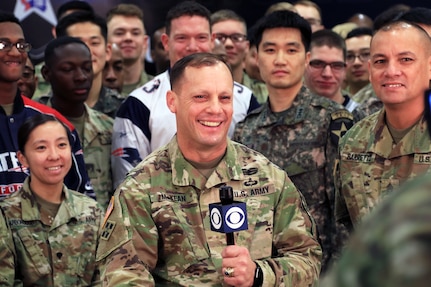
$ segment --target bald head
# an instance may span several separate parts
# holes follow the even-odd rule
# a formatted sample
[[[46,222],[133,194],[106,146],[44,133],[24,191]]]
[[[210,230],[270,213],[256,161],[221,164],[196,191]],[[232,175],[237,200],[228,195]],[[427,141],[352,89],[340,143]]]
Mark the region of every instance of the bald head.
[[[373,45],[374,39],[383,33],[393,33],[391,34],[398,33],[404,31],[418,35],[421,43],[421,47],[423,47],[427,55],[431,55],[431,38],[428,34],[426,30],[425,30],[420,26],[416,24],[411,23],[402,21],[397,21],[383,26],[378,30],[377,30],[372,38],[371,43],[371,48]]]

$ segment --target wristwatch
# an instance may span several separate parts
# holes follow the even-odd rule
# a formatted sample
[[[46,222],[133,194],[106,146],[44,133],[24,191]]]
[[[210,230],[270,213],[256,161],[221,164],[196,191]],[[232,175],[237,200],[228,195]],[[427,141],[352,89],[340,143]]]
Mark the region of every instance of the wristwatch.
[[[263,272],[260,266],[256,262],[256,268],[255,272],[254,279],[252,287],[258,287],[262,286],[263,282]]]

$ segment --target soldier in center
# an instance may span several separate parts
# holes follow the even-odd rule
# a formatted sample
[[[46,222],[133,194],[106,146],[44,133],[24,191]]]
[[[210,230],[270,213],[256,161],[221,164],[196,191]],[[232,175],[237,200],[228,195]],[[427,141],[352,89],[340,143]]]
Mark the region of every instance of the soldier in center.
[[[258,51],[258,62],[261,75],[267,86],[269,94],[268,101],[263,105],[249,114],[242,123],[237,124],[233,139],[243,144],[262,153],[272,161],[284,169],[297,187],[303,194],[318,227],[320,241],[323,249],[322,272],[324,272],[343,235],[347,236],[347,231],[335,225],[333,213],[334,209],[334,193],[333,170],[339,139],[353,124],[353,116],[339,104],[322,97],[312,94],[303,84],[303,76],[306,65],[310,57],[308,52],[311,36],[311,29],[309,23],[297,14],[290,11],[277,11],[262,19],[255,31],[256,42]]]

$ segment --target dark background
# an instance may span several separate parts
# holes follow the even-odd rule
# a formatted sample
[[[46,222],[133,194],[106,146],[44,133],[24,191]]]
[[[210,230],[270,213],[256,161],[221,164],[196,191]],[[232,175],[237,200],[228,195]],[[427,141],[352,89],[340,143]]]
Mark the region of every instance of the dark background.
[[[412,7],[420,6],[424,7],[431,8],[431,0],[425,0],[393,1],[387,0],[314,0],[321,7],[323,22],[326,28],[331,28],[336,25],[345,22],[349,17],[355,13],[360,12],[374,18],[380,13],[391,6],[397,4],[406,4]],[[147,33],[150,34],[156,29],[164,24],[164,20],[166,13],[170,8],[181,0],[106,0],[87,0],[94,8],[99,15],[104,16],[108,10],[117,4],[122,3],[132,3],[137,5],[143,9]],[[265,11],[270,5],[280,1],[274,0],[196,0],[205,6],[212,12],[221,9],[232,9],[246,19],[248,25],[251,26],[257,19],[263,15]],[[35,13],[33,13],[22,21],[26,38],[34,47],[31,53],[35,56],[40,56],[46,43],[52,39],[51,31],[52,25]],[[30,3],[42,1],[48,4],[50,2],[55,12],[61,4],[70,0],[0,0],[0,10],[13,12],[17,1]]]

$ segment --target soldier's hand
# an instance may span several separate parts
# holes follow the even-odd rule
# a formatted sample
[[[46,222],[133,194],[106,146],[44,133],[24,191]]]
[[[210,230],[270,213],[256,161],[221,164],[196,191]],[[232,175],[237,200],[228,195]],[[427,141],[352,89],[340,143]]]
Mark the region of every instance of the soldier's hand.
[[[251,259],[248,249],[247,248],[233,245],[227,247],[221,252],[222,258],[222,271],[224,275],[224,282],[229,285],[239,287],[248,287],[253,285],[255,271],[256,267],[256,263]]]

